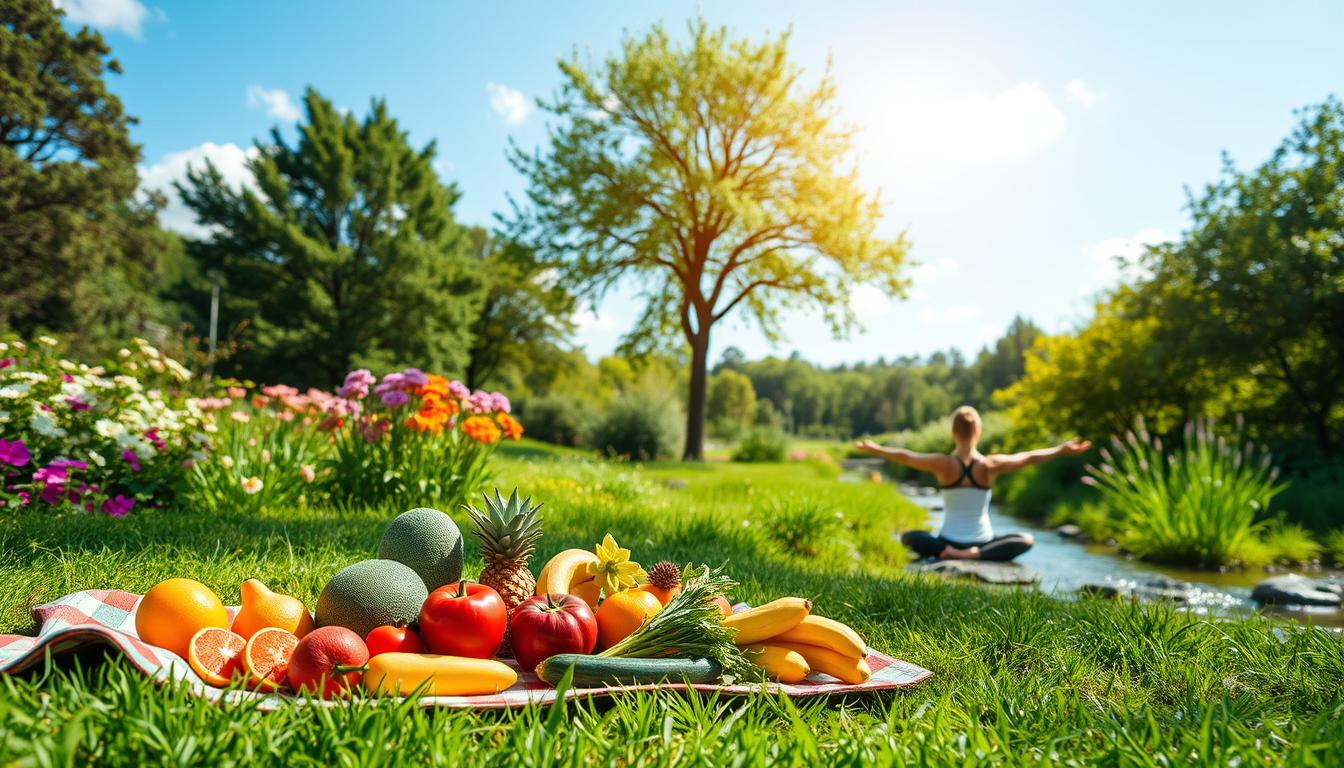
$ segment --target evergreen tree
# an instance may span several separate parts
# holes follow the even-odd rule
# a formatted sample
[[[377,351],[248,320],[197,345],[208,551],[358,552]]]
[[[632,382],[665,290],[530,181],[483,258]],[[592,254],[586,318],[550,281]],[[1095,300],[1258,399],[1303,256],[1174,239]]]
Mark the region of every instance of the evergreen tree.
[[[472,262],[468,232],[455,221],[451,208],[460,195],[453,185],[441,183],[433,169],[434,143],[416,151],[380,100],[361,121],[340,111],[311,88],[305,94],[306,121],[297,126],[298,142],[291,147],[276,128],[249,163],[256,188],[232,189],[213,165],[189,171],[187,183],[178,187],[184,201],[212,231],[210,238],[190,245],[203,271],[218,270],[223,278],[224,307],[221,324],[250,321],[247,346],[233,362],[254,378],[331,387],[353,367],[386,368],[410,364],[434,371],[458,372],[467,364],[471,330],[485,286],[480,265]]]

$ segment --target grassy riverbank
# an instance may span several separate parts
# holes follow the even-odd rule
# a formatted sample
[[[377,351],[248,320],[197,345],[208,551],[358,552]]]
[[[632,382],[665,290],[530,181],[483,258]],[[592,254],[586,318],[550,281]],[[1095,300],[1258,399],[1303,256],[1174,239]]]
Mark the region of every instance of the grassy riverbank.
[[[479,764],[740,764],[968,763],[1149,765],[1158,763],[1329,764],[1343,735],[1344,647],[1338,637],[1312,630],[1277,628],[1263,620],[1207,622],[1161,607],[1056,600],[1031,592],[1004,592],[908,578],[891,535],[922,515],[889,485],[841,481],[828,464],[652,466],[609,464],[526,447],[500,462],[500,483],[515,484],[547,503],[542,557],[571,545],[589,546],[609,530],[643,562],[666,558],[726,563],[743,585],[735,597],[754,602],[784,594],[807,594],[824,612],[854,625],[876,647],[935,671],[935,678],[905,693],[797,705],[768,697],[712,699],[666,695],[629,697],[613,703],[499,714],[438,713],[363,704],[326,713],[298,708],[269,714],[213,707],[170,689],[157,689],[124,664],[95,653],[63,661],[48,673],[0,681],[0,764],[151,763],[196,764],[424,764],[435,760]],[[231,603],[242,580],[252,575],[312,602],[327,577],[342,565],[369,554],[392,509],[343,513],[301,508],[244,516],[224,510],[176,510],[126,518],[11,516],[0,520],[0,632],[31,631],[28,607],[75,589],[106,585],[141,591],[167,575],[189,575],[212,585]],[[480,568],[473,543],[469,542],[469,571]]]

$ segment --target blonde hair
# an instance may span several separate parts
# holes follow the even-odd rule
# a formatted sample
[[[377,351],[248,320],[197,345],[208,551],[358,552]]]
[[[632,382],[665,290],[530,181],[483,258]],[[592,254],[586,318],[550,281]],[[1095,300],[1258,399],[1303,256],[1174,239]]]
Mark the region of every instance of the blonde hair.
[[[977,410],[970,406],[962,406],[953,411],[951,428],[954,436],[963,439],[972,439],[981,428],[981,418]]]

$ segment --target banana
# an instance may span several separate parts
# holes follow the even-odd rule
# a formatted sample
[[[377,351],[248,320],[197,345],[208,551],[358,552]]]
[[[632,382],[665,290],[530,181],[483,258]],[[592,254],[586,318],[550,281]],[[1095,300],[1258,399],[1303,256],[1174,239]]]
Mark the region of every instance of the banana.
[[[601,584],[597,581],[590,578],[589,580],[571,585],[569,593],[582,598],[594,611],[598,607],[599,597],[602,590]]]
[[[587,573],[587,564],[599,562],[597,556],[591,551],[576,548],[563,551],[554,556],[543,568],[536,581],[536,595],[551,593],[563,594],[572,592],[573,587],[586,581],[590,581],[593,577]]]
[[[850,627],[840,622],[810,613],[795,627],[770,639],[770,642],[788,645],[802,644],[827,648],[850,658],[862,659],[867,657],[867,648],[863,639]]]
[[[849,684],[861,684],[868,681],[872,673],[865,659],[849,657],[829,648],[803,644],[788,643],[778,646],[794,651],[803,657],[812,671],[824,673]]]
[[[799,653],[784,646],[768,645],[750,645],[747,650],[754,653],[750,656],[753,663],[764,669],[769,676],[783,683],[796,683],[802,681],[810,672],[810,668],[805,658]]]
[[[722,624],[737,631],[735,643],[740,646],[756,644],[774,637],[795,627],[810,613],[811,602],[803,598],[787,597],[723,618]]]

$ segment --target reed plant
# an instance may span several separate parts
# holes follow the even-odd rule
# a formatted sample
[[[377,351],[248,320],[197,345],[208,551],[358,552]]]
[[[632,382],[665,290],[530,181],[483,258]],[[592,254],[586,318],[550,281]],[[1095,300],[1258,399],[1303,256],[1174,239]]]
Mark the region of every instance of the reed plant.
[[[1149,434],[1141,416],[1123,438],[1113,435],[1110,448],[1102,448],[1100,466],[1088,466],[1084,482],[1100,490],[1102,502],[1119,525],[1122,545],[1142,559],[1204,567],[1214,567],[1241,562],[1245,554],[1261,551],[1260,536],[1266,527],[1270,502],[1284,487],[1268,451],[1241,439],[1243,424],[1238,417],[1232,437],[1217,434],[1213,417],[1187,422],[1179,445],[1167,450],[1160,437]]]

